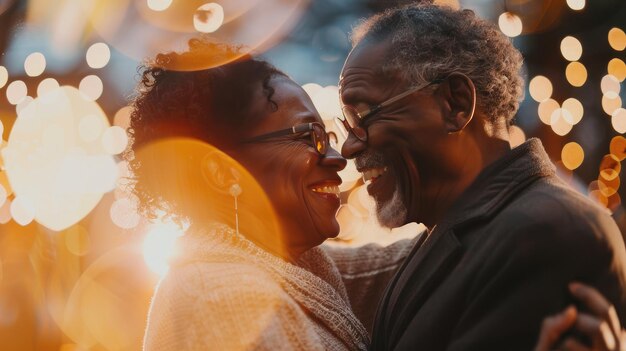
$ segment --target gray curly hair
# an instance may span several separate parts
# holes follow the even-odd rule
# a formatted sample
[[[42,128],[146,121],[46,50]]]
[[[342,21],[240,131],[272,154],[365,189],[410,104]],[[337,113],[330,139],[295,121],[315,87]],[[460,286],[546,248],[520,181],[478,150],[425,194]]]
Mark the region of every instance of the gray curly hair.
[[[511,122],[524,95],[524,83],[521,73],[523,59],[520,53],[504,35],[493,25],[479,18],[470,10],[456,10],[448,7],[422,3],[391,9],[366,19],[353,30],[352,37],[353,48],[362,42],[379,42],[385,40],[390,41],[392,46],[383,69],[385,73],[399,74],[406,81],[418,84],[444,77],[448,74],[458,72],[466,75],[474,82],[478,96],[478,107],[488,115],[492,122],[504,117],[507,123]]]

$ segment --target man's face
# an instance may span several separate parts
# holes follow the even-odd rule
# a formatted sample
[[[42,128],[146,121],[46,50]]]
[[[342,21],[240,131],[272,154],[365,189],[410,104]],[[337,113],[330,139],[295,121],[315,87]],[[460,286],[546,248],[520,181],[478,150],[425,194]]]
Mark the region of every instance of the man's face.
[[[445,148],[444,141],[446,134],[441,115],[440,101],[434,95],[433,89],[428,88],[412,94],[385,107],[380,111],[361,120],[360,124],[367,132],[367,141],[360,141],[351,133],[342,148],[343,157],[354,158],[358,170],[362,172],[368,185],[367,190],[376,201],[378,218],[382,225],[396,227],[412,221],[424,221],[422,215],[425,209],[424,192],[428,186],[441,177],[438,171],[441,158],[445,158]],[[382,69],[390,44],[384,43],[361,43],[350,54],[344,66],[340,83],[340,94],[342,103],[359,111],[363,111],[411,88],[411,84],[398,77],[382,74]]]

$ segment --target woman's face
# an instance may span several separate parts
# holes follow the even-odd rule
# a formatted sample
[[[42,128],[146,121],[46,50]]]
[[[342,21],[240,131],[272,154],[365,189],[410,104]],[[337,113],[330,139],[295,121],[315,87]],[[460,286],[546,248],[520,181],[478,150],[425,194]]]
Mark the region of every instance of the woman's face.
[[[321,243],[328,238],[336,236],[339,232],[339,225],[335,217],[340,204],[338,187],[342,181],[337,173],[346,166],[346,160],[335,150],[329,147],[325,157],[318,153],[308,134],[300,135],[291,134],[255,142],[243,144],[236,157],[251,173],[265,190],[279,217],[285,233],[283,240],[288,250],[295,252],[302,252]],[[245,133],[247,137],[253,137],[307,123],[314,122],[323,123],[307,93],[298,85],[288,78],[279,75],[270,80],[270,85],[274,90],[271,100],[276,103],[276,109],[272,108],[260,83],[257,90],[251,112],[253,119],[259,117],[259,123]]]

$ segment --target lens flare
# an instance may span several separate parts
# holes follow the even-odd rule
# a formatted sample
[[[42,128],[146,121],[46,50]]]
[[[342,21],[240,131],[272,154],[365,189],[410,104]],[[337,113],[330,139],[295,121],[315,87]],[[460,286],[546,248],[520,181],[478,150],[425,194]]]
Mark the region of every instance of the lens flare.
[[[180,226],[170,222],[166,222],[164,223],[154,224],[146,235],[146,236],[143,242],[142,249],[144,260],[149,269],[160,276],[165,275],[169,269],[168,261],[174,253],[175,242],[177,238],[183,235],[184,231]]]
[[[131,229],[136,227],[139,223],[141,219],[140,215],[138,214],[137,203],[137,198],[127,197],[118,199],[111,205],[110,212],[110,217],[113,223],[117,226],[123,229]]]

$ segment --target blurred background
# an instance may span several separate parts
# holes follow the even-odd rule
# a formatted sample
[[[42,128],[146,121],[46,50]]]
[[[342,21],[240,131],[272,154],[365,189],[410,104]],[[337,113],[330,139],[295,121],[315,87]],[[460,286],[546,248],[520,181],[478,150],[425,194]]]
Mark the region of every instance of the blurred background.
[[[159,52],[184,50],[188,39],[202,33],[221,41],[241,44],[271,61],[307,90],[340,147],[345,136],[332,119],[340,113],[337,89],[339,72],[350,47],[350,30],[361,18],[410,1],[356,0],[222,0],[0,0],[0,245],[0,350],[140,350],[151,293],[166,268],[169,251],[182,230],[172,223],[156,220],[148,221],[137,214],[136,200],[123,186],[128,171],[119,154],[127,147],[128,101],[139,78],[137,66]],[[611,212],[624,233],[626,218],[621,200],[626,191],[621,186],[621,162],[626,156],[626,111],[622,102],[626,95],[622,88],[626,73],[626,2],[622,0],[445,0],[438,3],[470,9],[499,27],[525,56],[526,95],[511,130],[515,146],[530,137],[540,137],[564,180]],[[342,206],[337,214],[343,229],[337,244],[358,245],[370,241],[387,243],[418,231],[418,223],[392,230],[379,228],[372,214],[373,206],[353,165],[349,165],[342,174]]]

